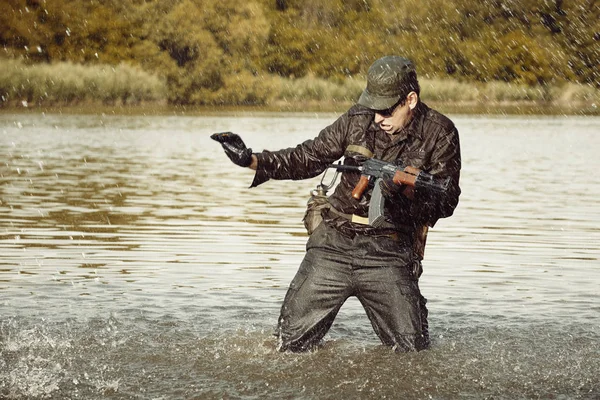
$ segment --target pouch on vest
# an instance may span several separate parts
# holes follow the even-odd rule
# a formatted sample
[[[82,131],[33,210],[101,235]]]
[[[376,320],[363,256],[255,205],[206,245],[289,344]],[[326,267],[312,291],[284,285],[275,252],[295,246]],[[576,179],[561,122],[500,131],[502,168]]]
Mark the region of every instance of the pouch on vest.
[[[323,221],[322,211],[331,207],[329,203],[325,192],[318,188],[312,191],[311,190],[311,195],[307,203],[307,209],[303,218],[303,222],[309,236]]]
[[[331,208],[330,204],[327,197],[327,191],[335,185],[339,173],[337,170],[329,184],[324,184],[324,179],[327,173],[326,171],[321,179],[320,183],[315,189],[311,191],[311,195],[307,203],[307,209],[303,218],[303,222],[309,236],[323,221],[323,211]]]

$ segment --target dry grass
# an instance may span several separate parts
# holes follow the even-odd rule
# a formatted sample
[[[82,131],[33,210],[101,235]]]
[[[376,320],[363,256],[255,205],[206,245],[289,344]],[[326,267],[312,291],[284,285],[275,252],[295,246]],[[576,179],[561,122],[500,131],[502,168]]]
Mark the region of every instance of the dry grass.
[[[27,65],[18,60],[11,60],[1,59],[0,68],[3,72],[0,76],[0,88],[1,104],[9,105],[20,104],[43,105],[70,105],[88,101],[96,102],[100,101],[104,104],[135,104],[145,101],[155,101],[165,98],[166,89],[165,84],[160,79],[137,68],[124,64],[113,67],[108,65],[86,66],[70,63],[41,64]]]
[[[112,67],[107,65],[90,65],[86,66],[70,63],[40,64],[28,65],[18,60],[0,59],[0,68],[3,72],[0,76],[0,106],[12,107],[25,105],[58,106],[70,106],[87,103],[109,105],[138,105],[142,103],[164,103],[167,96],[167,86],[163,80],[140,69],[124,64]],[[219,105],[256,105],[268,107],[301,108],[306,106],[322,109],[340,109],[355,102],[365,86],[365,80],[349,78],[343,82],[332,82],[311,75],[296,79],[288,79],[270,75],[252,76],[242,74],[225,80],[225,86],[219,93]],[[571,83],[550,87],[535,87],[498,82],[478,83],[438,79],[421,79],[422,98],[437,105],[476,105],[493,106],[499,104],[522,104],[527,103],[558,106],[581,107],[596,110],[600,103],[600,90],[591,86]]]
[[[520,103],[527,102],[560,104],[577,103],[586,103],[600,105],[600,91],[588,85],[584,85],[571,83],[550,87],[519,85],[501,82],[478,83],[472,82],[463,82],[446,79],[420,79],[421,91],[421,97],[427,101],[438,103],[484,103],[488,104],[505,103]],[[324,102],[351,103],[357,100],[366,84],[365,80],[355,79],[349,79],[340,84],[309,76],[293,80],[277,78],[275,88],[274,101],[301,102],[308,102],[313,101]]]

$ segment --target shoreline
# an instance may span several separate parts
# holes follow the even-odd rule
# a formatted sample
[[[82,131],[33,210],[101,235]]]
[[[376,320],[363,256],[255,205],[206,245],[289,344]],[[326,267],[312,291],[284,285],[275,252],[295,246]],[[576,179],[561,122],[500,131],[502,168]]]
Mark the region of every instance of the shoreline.
[[[0,65],[8,72],[0,76],[0,113],[37,112],[76,114],[170,115],[175,114],[201,115],[205,114],[282,112],[293,113],[342,113],[352,106],[364,89],[366,82],[361,79],[349,78],[342,81],[327,80],[310,74],[299,78],[288,78],[267,74],[251,78],[252,84],[234,81],[218,89],[205,91],[203,96],[175,96],[176,87],[169,87],[164,79],[125,64],[114,66],[104,64],[84,65],[66,63],[25,65],[21,60],[4,60],[0,58]],[[499,81],[475,82],[427,77],[421,80],[421,100],[445,114],[538,115],[600,115],[600,87],[569,82],[558,82],[552,85],[531,86]]]
[[[109,114],[130,116],[143,115],[190,115],[208,115],[270,113],[332,113],[339,114],[344,112],[354,104],[350,102],[281,102],[275,104],[258,106],[194,106],[170,105],[165,102],[148,102],[137,104],[120,104],[108,105],[103,103],[89,102],[82,102],[77,104],[47,106],[43,105],[19,105],[0,106],[0,115],[13,114],[39,113],[77,115],[98,115]],[[457,102],[427,101],[425,98],[424,102],[431,107],[445,114],[484,115],[566,116],[600,116],[600,105],[590,102],[571,104],[564,104],[560,102],[474,102]]]

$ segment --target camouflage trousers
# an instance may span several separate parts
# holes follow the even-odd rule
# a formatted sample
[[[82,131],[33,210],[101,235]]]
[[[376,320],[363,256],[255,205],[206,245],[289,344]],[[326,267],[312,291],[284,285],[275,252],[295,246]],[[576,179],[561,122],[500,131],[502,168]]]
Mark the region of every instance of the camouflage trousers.
[[[391,347],[397,351],[419,351],[429,346],[426,300],[419,291],[420,262],[414,258],[410,241],[395,237],[355,235],[351,238],[340,233],[325,223],[321,223],[307,241],[307,252],[285,296],[278,322],[277,333],[279,350],[297,352],[309,350],[318,345],[330,328],[338,312],[346,300],[352,296],[356,296],[363,306],[375,332],[383,344]]]

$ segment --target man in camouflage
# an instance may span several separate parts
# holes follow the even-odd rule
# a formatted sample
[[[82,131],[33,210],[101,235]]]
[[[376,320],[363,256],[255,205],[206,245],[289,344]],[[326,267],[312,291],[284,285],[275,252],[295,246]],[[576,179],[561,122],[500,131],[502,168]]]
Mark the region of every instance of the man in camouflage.
[[[357,201],[350,194],[361,176],[357,173],[344,173],[340,182],[322,210],[322,221],[311,234],[306,245],[306,254],[285,296],[278,322],[279,350],[299,352],[313,349],[326,334],[345,300],[355,295],[363,306],[375,332],[383,343],[398,351],[419,351],[429,346],[426,300],[421,294],[418,283],[421,267],[425,234],[440,218],[451,216],[458,203],[461,160],[458,131],[451,120],[420,101],[420,89],[413,62],[398,56],[387,56],[378,60],[369,68],[366,87],[356,104],[312,140],[308,140],[293,148],[253,153],[236,134],[229,132],[215,134],[211,137],[220,142],[229,158],[238,165],[256,170],[252,188],[272,179],[307,179],[321,174],[330,164],[343,157],[344,164],[359,166],[371,156],[391,163],[418,168],[440,178],[450,178],[450,189],[443,193],[434,193],[397,184],[390,179],[380,183],[385,202],[386,227],[371,227],[366,219],[372,188]]]

